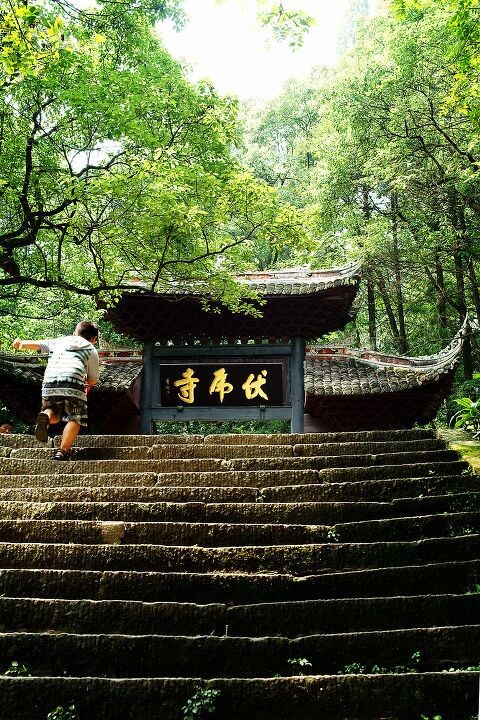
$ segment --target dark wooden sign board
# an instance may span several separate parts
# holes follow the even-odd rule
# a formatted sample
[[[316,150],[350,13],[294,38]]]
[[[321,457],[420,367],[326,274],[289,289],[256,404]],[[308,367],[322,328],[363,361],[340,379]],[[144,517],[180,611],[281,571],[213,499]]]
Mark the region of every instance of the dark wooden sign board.
[[[162,407],[190,406],[223,407],[281,406],[285,404],[284,362],[238,363],[226,360],[221,363],[206,363],[160,364],[160,393],[159,402]]]
[[[145,343],[144,350],[141,418],[141,431],[146,434],[153,433],[155,421],[178,421],[201,420],[221,421],[230,420],[267,420],[290,419],[292,432],[303,432],[304,406],[304,385],[303,368],[305,349],[304,338],[294,338],[290,344],[254,344],[211,347],[207,346],[157,346],[153,343]]]

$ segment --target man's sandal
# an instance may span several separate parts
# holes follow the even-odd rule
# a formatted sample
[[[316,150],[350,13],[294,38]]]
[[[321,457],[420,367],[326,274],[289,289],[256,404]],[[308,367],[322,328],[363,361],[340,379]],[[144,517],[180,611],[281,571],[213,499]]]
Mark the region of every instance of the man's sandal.
[[[42,443],[46,443],[48,439],[48,435],[49,417],[46,413],[40,412],[37,416],[35,430],[35,436],[38,441]]]
[[[53,459],[59,461],[67,460],[70,459],[71,453],[71,451],[60,448],[55,452]]]

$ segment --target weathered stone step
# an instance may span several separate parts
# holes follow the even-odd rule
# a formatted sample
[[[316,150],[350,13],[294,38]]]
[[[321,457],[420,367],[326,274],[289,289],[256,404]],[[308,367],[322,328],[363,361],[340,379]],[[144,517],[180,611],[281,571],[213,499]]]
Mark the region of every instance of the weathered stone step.
[[[268,445],[195,443],[191,444],[163,444],[148,446],[74,447],[74,460],[120,459],[124,460],[159,459],[219,458],[223,459],[249,457],[332,456],[361,456],[375,454],[390,454],[445,451],[445,443],[436,438],[403,442],[357,442],[283,445],[277,444]],[[33,447],[15,448],[0,447],[0,456],[5,457],[27,459],[51,459],[53,452],[51,448],[37,445]]]
[[[211,459],[206,458],[196,459],[146,460],[116,460],[76,461],[60,462],[53,460],[53,450],[52,452],[52,460],[30,459],[0,458],[0,475],[15,475],[50,474],[55,475],[88,474],[93,472],[97,474],[106,473],[160,473],[223,470],[230,469],[231,460]]]
[[[91,472],[104,473],[154,472],[158,473],[243,470],[265,471],[278,470],[317,470],[329,473],[340,472],[346,473],[361,469],[371,474],[382,468],[390,468],[389,473],[393,477],[411,473],[410,468],[415,467],[425,469],[429,466],[440,474],[449,474],[446,466],[451,466],[456,473],[468,468],[468,464],[458,461],[458,452],[446,451],[403,453],[389,453],[381,455],[330,456],[320,457],[266,457],[223,459],[215,458],[115,460],[73,460],[61,463],[47,459],[0,458],[0,474],[10,475],[49,474],[83,474]]]
[[[183,522],[132,522],[76,520],[0,520],[0,542],[27,543],[80,543],[90,545],[101,543],[109,544],[113,543],[170,546],[226,547],[244,545],[285,545],[328,542],[328,528],[320,525],[243,524]]]
[[[404,441],[365,441],[334,443],[324,443],[318,444],[298,443],[292,446],[294,456],[343,456],[395,454],[402,453],[442,451],[447,449],[444,441],[433,438],[427,439]]]
[[[195,445],[179,444],[165,445],[146,447],[114,447],[97,448],[81,447],[73,449],[72,461],[122,460],[137,461],[142,460],[211,459],[224,459],[250,457],[292,457],[294,453],[294,446],[288,445],[264,445],[260,447],[251,444],[241,445],[212,445],[199,444]],[[37,459],[50,460],[54,452],[51,447],[8,449],[8,457],[14,459]],[[317,446],[309,446],[313,448]]]
[[[440,464],[435,470],[431,465],[418,466],[371,468],[351,468],[347,471],[335,469],[330,471],[304,470],[180,472],[156,473],[122,473],[118,472],[90,473],[61,473],[58,467],[61,463],[55,463],[56,474],[20,475],[0,475],[0,489],[38,488],[91,487],[157,487],[163,498],[174,500],[187,499],[201,491],[206,492],[210,498],[212,492],[236,492],[235,488],[245,490],[249,488],[262,489],[260,494],[270,502],[326,500],[383,499],[398,497],[476,490],[480,487],[480,479],[464,469],[463,464],[455,463]],[[391,477],[402,473],[404,477]]]
[[[274,572],[301,575],[331,572],[448,561],[478,559],[480,552],[480,538],[477,534],[453,538],[428,539],[421,541],[293,545],[218,547],[214,548],[150,545],[90,545],[31,542],[27,543],[0,543],[0,568],[32,568],[151,571],[162,572]],[[118,528],[112,527],[109,540],[114,540]],[[120,527],[117,537],[122,533]]]
[[[81,485],[74,486],[44,487],[21,487],[0,488],[0,502],[19,501],[44,503],[61,502],[131,502],[154,503],[158,502],[189,503],[255,503],[260,495],[260,490],[254,487],[185,487],[109,486],[105,485],[94,487],[83,481]],[[30,476],[35,480],[42,477],[48,485],[46,476]],[[114,475],[111,482],[118,482],[118,476]],[[105,484],[105,475],[99,476]],[[84,478],[88,476],[77,476],[77,478]]]
[[[56,462],[54,467],[58,472],[54,474],[12,475],[0,475],[0,488],[40,487],[45,488],[72,487],[145,487],[157,485],[161,488],[173,487],[187,493],[189,487],[250,487],[257,488],[270,484],[274,485],[319,483],[318,470],[254,471],[229,471],[153,473],[133,472],[129,473],[113,472],[88,473],[84,472],[72,473],[62,473],[58,471],[59,464],[63,467],[69,464]],[[88,463],[89,469],[96,468],[92,463]]]
[[[191,501],[185,503],[153,502],[143,499],[131,500],[128,496],[128,488],[114,501],[92,501],[92,490],[84,490],[85,500],[75,501],[80,491],[67,487],[62,494],[68,498],[51,502],[9,501],[2,498],[0,492],[0,520],[48,519],[53,520],[96,520],[184,522],[235,523],[329,524],[344,523],[365,520],[408,517],[441,513],[473,511],[480,508],[480,492],[473,494],[468,493],[410,499],[398,499],[391,502],[316,502],[294,503],[236,502],[207,503]],[[111,497],[112,493],[102,488],[103,498]]]
[[[53,632],[83,634],[173,635],[206,635],[248,637],[281,636],[290,638],[327,633],[340,633],[442,626],[441,627],[464,625],[480,620],[480,594],[470,595],[434,595],[327,600],[290,601],[234,606],[229,607],[225,604],[206,604],[160,602],[71,600],[18,598],[0,598],[0,613],[2,632]]]
[[[128,446],[139,447],[156,445],[165,443],[170,444],[203,444],[204,440],[204,435],[99,435],[80,434],[75,441],[75,445],[79,447],[126,447]],[[0,447],[20,448],[45,447],[45,444],[39,443],[33,435],[13,434],[11,435],[2,435],[0,438]],[[53,445],[58,446],[60,443],[60,435],[54,438]],[[50,439],[47,444],[52,444]]]
[[[323,470],[318,470],[320,482],[350,482],[364,480],[370,480],[405,478],[454,475],[471,472],[468,463],[460,461],[454,462],[437,462],[393,465],[341,468],[331,468]],[[290,463],[298,458],[291,458]],[[226,462],[236,463],[239,461],[227,461]]]
[[[475,592],[480,574],[480,560],[468,560],[330,573],[326,572],[320,575],[299,576],[277,573],[217,573],[112,571],[35,569],[23,569],[17,568],[0,570],[0,594],[11,597],[111,600],[136,600],[148,602],[191,602],[192,598],[201,603],[243,603],[272,602],[278,600],[305,600],[366,597],[375,597],[381,592],[384,597],[420,594],[427,595],[434,589],[436,593],[451,593],[463,595],[468,592]]]
[[[188,677],[196,669],[203,678],[228,677],[271,677],[291,672],[288,660],[294,658],[305,658],[313,664],[310,671],[314,674],[337,674],[353,663],[381,666],[392,672],[401,665],[406,669],[428,671],[468,667],[477,661],[480,638],[480,625],[446,627],[315,635],[293,639],[278,637],[249,638],[243,637],[132,635],[24,633],[0,633],[0,655],[8,665],[13,660],[19,660],[27,666],[33,675],[48,676],[98,676],[108,668],[109,677]],[[418,664],[411,656],[420,652]]]
[[[455,673],[421,673],[397,675],[358,675],[241,679],[237,678],[202,681],[193,678],[177,679],[165,678],[131,679],[48,677],[0,677],[0,701],[5,713],[2,720],[38,720],[58,705],[69,706],[74,703],[80,718],[120,720],[118,712],[122,707],[122,720],[180,720],[182,708],[198,688],[219,690],[214,717],[242,720],[254,717],[258,720],[382,720],[389,717],[398,720],[415,720],[423,715],[432,717],[439,714],[445,720],[472,720],[476,711],[478,690],[478,673],[459,672]]]
[[[246,546],[302,545],[335,542],[349,543],[402,541],[429,538],[452,537],[476,534],[480,532],[480,513],[466,512],[403,518],[392,518],[325,525],[266,523],[197,522],[181,522],[171,521],[163,522],[103,520],[61,520],[45,519],[23,520],[0,520],[0,542],[78,543],[91,545],[100,543],[111,544],[121,543],[126,544],[215,547]]]
[[[395,466],[403,467],[413,465],[446,464],[458,461],[458,452],[450,450],[439,450],[441,451],[404,453],[390,453],[375,455],[351,455],[286,457],[266,459],[261,457],[251,458],[233,458],[227,461],[231,469],[242,470],[259,470],[268,468],[272,470],[277,469],[315,469],[319,470],[340,468],[346,470],[363,467],[369,470],[379,466]]]
[[[358,442],[359,432],[339,432],[337,433],[264,434],[192,435],[188,434],[180,435],[102,435],[98,436],[86,434],[78,436],[74,444],[79,447],[146,447],[162,444],[211,444],[218,445],[222,444],[281,445]],[[438,439],[434,430],[407,430],[366,431],[361,433],[362,442],[405,442]],[[33,435],[15,435],[0,436],[0,447],[26,448],[40,446]],[[58,445],[60,441],[57,436],[54,443]]]
[[[235,443],[250,443],[255,445],[264,444],[284,444],[288,443],[293,444],[304,443],[309,444],[358,442],[359,436],[366,442],[407,441],[437,438],[436,432],[432,430],[420,429],[412,430],[388,430],[353,432],[314,433],[290,434],[244,434],[210,435],[205,436],[204,442],[213,444],[224,443],[230,444]]]
[[[306,502],[318,500],[329,501],[387,501],[398,498],[410,498],[433,494],[433,495],[478,492],[480,485],[480,477],[469,474],[439,476],[429,474],[425,477],[401,478],[388,479],[327,482],[320,484],[277,485],[261,489],[261,495],[266,502]]]

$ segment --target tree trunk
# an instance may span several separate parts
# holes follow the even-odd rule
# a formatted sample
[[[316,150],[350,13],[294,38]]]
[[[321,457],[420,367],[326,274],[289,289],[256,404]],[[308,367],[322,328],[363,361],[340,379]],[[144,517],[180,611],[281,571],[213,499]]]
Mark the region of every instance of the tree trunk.
[[[448,328],[448,322],[446,308],[446,291],[445,286],[444,271],[442,263],[441,263],[439,250],[437,245],[434,256],[435,262],[436,286],[436,302],[440,326],[441,330],[444,331]]]
[[[368,315],[368,320],[369,340],[371,349],[377,351],[377,338],[376,315],[375,295],[373,283],[371,279],[367,279],[367,293]]]
[[[462,255],[464,250],[465,232],[464,218],[462,222],[462,212],[455,201],[456,199],[451,196],[450,213],[453,227],[456,232],[453,252],[455,272],[457,301],[459,312],[461,322],[467,314],[467,307],[465,287],[465,273],[463,259]],[[465,379],[470,380],[473,375],[473,363],[471,343],[468,335],[464,344],[463,360]]]
[[[390,300],[384,279],[378,271],[376,274],[377,283],[380,295],[384,304],[390,327],[393,336],[396,344],[400,351],[400,334],[395,315]]]
[[[375,298],[374,286],[370,271],[368,268],[367,273],[367,294],[368,316],[368,327],[370,348],[375,351],[378,349],[377,344],[377,322]],[[362,188],[363,214],[366,223],[371,219],[371,212],[368,188],[364,185]]]
[[[401,273],[401,262],[398,238],[398,221],[397,208],[398,200],[395,192],[391,197],[392,219],[392,230],[393,252],[395,280],[395,291],[398,319],[398,328],[399,334],[398,339],[400,354],[407,354],[409,350],[408,340],[406,335],[405,318],[404,304]]]

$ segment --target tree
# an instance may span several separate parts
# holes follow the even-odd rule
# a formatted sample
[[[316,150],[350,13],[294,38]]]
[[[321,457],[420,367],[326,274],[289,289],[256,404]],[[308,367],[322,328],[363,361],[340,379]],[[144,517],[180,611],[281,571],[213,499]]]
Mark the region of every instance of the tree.
[[[448,101],[456,80],[445,63],[445,54],[451,43],[451,12],[435,3],[400,18],[384,13],[366,20],[357,27],[353,45],[335,71],[312,74],[310,88],[317,112],[307,137],[284,118],[292,117],[286,94],[269,105],[262,117],[269,118],[269,138],[287,138],[289,165],[289,191],[299,194],[295,202],[305,210],[317,242],[314,263],[324,265],[363,256],[364,288],[356,323],[357,341],[389,351],[421,354],[438,349],[455,332],[466,311],[478,316],[479,304],[477,275],[479,252],[477,133],[475,118]],[[306,148],[316,161],[298,183],[298,169]],[[255,163],[255,144],[250,141],[249,156],[254,170],[266,167]],[[466,372],[471,373],[471,363],[466,352]],[[271,167],[275,153],[265,153]]]
[[[97,10],[79,12],[66,2],[27,4],[20,0],[0,2],[3,36],[0,88],[0,149],[2,164],[0,187],[0,313],[28,300],[35,289],[54,289],[88,297],[113,297],[120,291],[129,289],[132,279],[141,279],[150,290],[160,290],[172,283],[201,283],[205,290],[238,305],[241,299],[217,258],[228,250],[258,237],[281,244],[300,241],[301,225],[291,212],[283,209],[273,190],[242,168],[231,151],[237,143],[236,100],[219,97],[208,83],[192,87],[156,37],[151,23],[172,13],[178,19],[180,2],[100,3]]]

